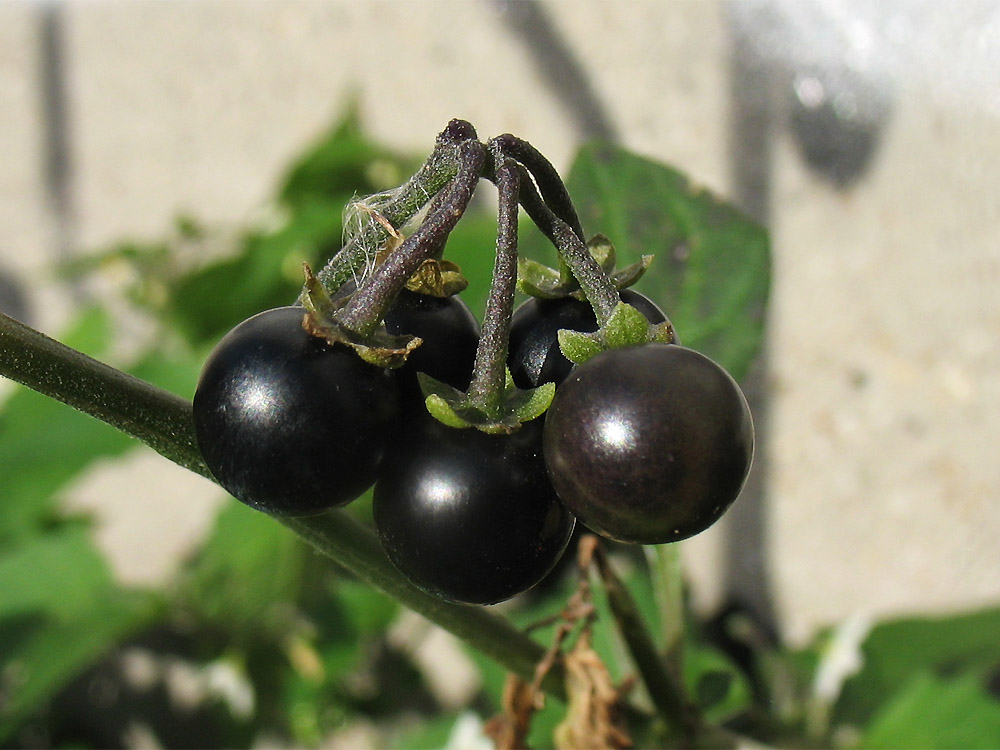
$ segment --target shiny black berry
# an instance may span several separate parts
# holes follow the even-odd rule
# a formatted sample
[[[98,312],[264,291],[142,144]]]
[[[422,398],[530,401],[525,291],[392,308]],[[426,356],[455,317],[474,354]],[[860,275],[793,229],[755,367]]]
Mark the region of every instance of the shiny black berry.
[[[390,372],[365,363],[348,347],[332,346],[308,334],[302,327],[303,307],[285,307],[265,311],[239,324],[219,342],[204,366],[194,399],[194,418],[198,444],[208,466],[221,485],[246,505],[276,515],[307,515],[348,503],[374,483],[398,408],[398,387]]]
[[[404,396],[408,401],[419,400],[422,409],[423,398],[415,375],[421,372],[463,391],[469,387],[480,333],[478,321],[465,303],[458,296],[438,297],[402,290],[384,318],[387,331],[394,335],[409,334],[421,337],[422,343],[409,356],[405,365],[394,371]]]
[[[651,544],[677,541],[699,533],[714,523],[731,506],[743,486],[752,459],[754,435],[750,411],[739,387],[727,372],[706,356],[681,346],[654,343],[603,352],[577,367],[559,387],[545,418],[544,453],[550,476],[561,499],[580,521],[596,532],[618,541]]]
[[[386,457],[386,470],[375,486],[373,508],[377,532],[387,556],[408,579],[424,591],[456,603],[491,604],[503,601],[532,587],[552,569],[564,551],[574,527],[574,518],[560,503],[548,479],[541,451],[541,420],[527,423],[511,435],[488,435],[473,428],[457,429],[442,425],[427,414],[404,429],[396,446]]]

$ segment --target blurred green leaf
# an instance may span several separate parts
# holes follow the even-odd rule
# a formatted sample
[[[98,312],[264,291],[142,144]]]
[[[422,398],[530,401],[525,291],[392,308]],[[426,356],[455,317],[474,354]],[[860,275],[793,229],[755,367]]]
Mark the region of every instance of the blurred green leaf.
[[[218,260],[174,280],[169,287],[168,313],[173,324],[188,341],[196,344],[216,340],[237,323],[260,311],[294,303],[302,286],[302,263],[315,265],[320,254],[332,253],[331,245],[339,246],[341,208],[331,203],[294,215],[288,223],[272,233],[251,233],[244,237],[240,254]]]
[[[69,680],[127,636],[153,620],[160,610],[160,603],[153,595],[122,591],[115,586],[107,567],[94,548],[85,528],[72,526],[37,538],[0,556],[0,736],[1,741],[42,703],[51,697]]]
[[[296,159],[288,170],[278,194],[279,202],[298,211],[311,203],[328,201],[331,196],[345,193],[351,195],[382,191],[401,184],[419,164],[419,160],[401,157],[389,149],[370,139],[363,131],[358,106],[352,102],[342,117],[332,128]]]
[[[234,637],[250,638],[255,633],[271,631],[280,634],[295,615],[293,607],[302,591],[302,575],[306,556],[311,554],[304,543],[292,532],[266,515],[233,500],[217,516],[214,529],[185,572],[182,587],[185,599],[206,620],[226,627]]]
[[[707,720],[717,723],[730,719],[748,709],[752,702],[752,692],[746,676],[720,651],[700,641],[689,639],[684,652],[684,663],[685,681],[691,694],[701,707]]]
[[[462,715],[457,715],[449,713],[434,717],[421,724],[417,728],[402,732],[400,736],[395,739],[392,746],[398,750],[438,750],[447,746],[449,740],[452,736],[458,722],[468,720]]]
[[[621,268],[640,260],[645,254],[655,254],[654,263],[634,287],[659,303],[677,329],[681,342],[712,357],[739,379],[745,375],[762,342],[770,269],[769,243],[766,231],[728,204],[694,186],[681,172],[614,146],[591,144],[579,151],[566,183],[587,232],[604,234],[614,243]],[[541,261],[552,257],[552,250],[540,251],[537,241],[528,240],[528,252]]]
[[[921,671],[896,690],[892,699],[883,706],[863,733],[860,748],[897,748],[913,750],[924,748],[979,748],[988,749],[1000,746],[1000,700],[984,690],[981,680],[969,673],[952,680],[937,677],[927,671]]]
[[[928,670],[943,675],[969,675],[985,680],[985,674],[1000,665],[1000,609],[991,609],[964,615],[938,618],[908,619],[884,623],[874,628],[862,646],[863,665],[860,673],[848,680],[835,707],[834,722],[862,726],[868,722],[875,712],[914,677]]]
[[[369,637],[383,634],[399,614],[399,604],[380,592],[373,591],[370,586],[351,580],[336,580],[335,596],[347,615],[353,630],[358,636]]]

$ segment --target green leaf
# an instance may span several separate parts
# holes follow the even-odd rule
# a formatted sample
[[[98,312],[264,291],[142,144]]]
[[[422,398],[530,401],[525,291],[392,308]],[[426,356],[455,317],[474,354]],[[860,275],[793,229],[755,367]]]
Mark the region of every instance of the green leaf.
[[[160,610],[158,600],[150,595],[120,591],[115,585],[107,567],[94,548],[85,528],[73,526],[36,538],[0,555],[0,697],[0,740],[7,738],[27,717],[81,671],[103,655],[124,637],[150,622]]]
[[[387,148],[369,139],[362,129],[359,108],[356,102],[349,102],[343,116],[307,150],[299,156],[288,170],[279,191],[279,199],[283,204],[298,209],[317,200],[324,200],[335,194],[347,193],[349,198],[351,194],[380,191],[401,184],[419,163],[412,159],[403,159]]]
[[[329,203],[309,205],[278,229],[270,233],[251,232],[242,237],[238,254],[217,260],[177,278],[169,284],[167,310],[171,324],[190,342],[196,344],[215,341],[237,323],[262,310],[294,303],[302,286],[301,263],[323,264],[325,256],[338,250],[341,230],[340,213],[349,195],[332,196]]]
[[[930,619],[907,619],[884,623],[874,628],[862,646],[863,664],[861,672],[847,681],[834,711],[833,722],[864,726],[882,704],[889,700],[916,675],[929,670],[952,674],[972,674],[984,680],[986,671],[1000,664],[1000,609],[991,609],[964,615]]]
[[[915,750],[921,748],[996,748],[1000,742],[1000,700],[985,691],[979,679],[969,674],[950,680],[937,677],[922,671],[905,684],[874,718],[863,734],[860,748],[905,748]]]
[[[182,585],[183,597],[206,620],[224,625],[235,634],[274,631],[285,626],[290,615],[288,603],[296,600],[301,593],[303,569],[307,557],[311,556],[307,547],[294,533],[265,514],[233,501],[219,513],[212,533],[185,572]]]
[[[700,641],[688,638],[684,654],[684,662],[685,682],[709,721],[720,723],[735,716],[749,707],[752,702],[752,694],[746,675],[739,669],[722,653]]]
[[[681,342],[712,357],[739,379],[745,375],[762,341],[770,271],[769,241],[765,230],[732,207],[705,191],[695,188],[681,172],[614,146],[591,144],[581,150],[566,181],[584,226],[590,232],[602,232],[614,243],[620,265],[627,266],[652,252],[657,259],[634,287],[659,303],[677,329]],[[542,260],[552,254],[538,254],[538,244],[526,240],[525,251]]]

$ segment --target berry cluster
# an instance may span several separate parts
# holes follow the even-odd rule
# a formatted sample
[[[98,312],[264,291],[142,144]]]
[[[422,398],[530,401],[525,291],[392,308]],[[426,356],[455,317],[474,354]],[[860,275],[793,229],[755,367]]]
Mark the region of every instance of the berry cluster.
[[[300,304],[262,312],[237,326],[221,340],[205,364],[194,400],[195,433],[207,464],[222,486],[249,506],[274,515],[308,515],[347,504],[372,485],[374,523],[387,556],[417,587],[449,601],[482,604],[496,603],[529,589],[555,567],[578,520],[595,532],[619,541],[648,544],[678,541],[700,532],[716,521],[734,501],[745,480],[753,452],[753,427],[746,401],[734,380],[712,360],[679,344],[665,315],[649,298],[627,289],[649,261],[615,272],[613,250],[603,237],[586,244],[574,210],[552,166],[527,144],[508,135],[480,144],[469,124],[454,120],[440,137],[428,165],[375,218],[373,230],[384,244],[377,264],[347,245],[316,278],[309,271]],[[500,199],[495,273],[482,328],[457,293],[464,285],[456,269],[441,258],[446,239],[483,177],[496,183]],[[557,247],[560,270],[517,263],[517,216],[521,206]],[[404,240],[398,229],[417,211],[408,190],[435,195],[421,225]],[[515,281],[533,297],[513,310]],[[450,176],[434,194],[427,181],[443,182],[435,167]]]

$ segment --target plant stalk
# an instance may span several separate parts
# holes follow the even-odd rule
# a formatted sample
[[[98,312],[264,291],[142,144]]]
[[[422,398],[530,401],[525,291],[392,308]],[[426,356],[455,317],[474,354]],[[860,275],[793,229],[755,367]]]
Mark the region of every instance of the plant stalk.
[[[421,264],[441,247],[467,208],[482,173],[485,157],[484,146],[476,140],[466,140],[458,146],[459,169],[435,202],[435,210],[427,216],[418,229],[376,267],[372,274],[353,295],[337,319],[343,326],[361,335],[367,335],[377,327],[398,293]]]
[[[583,293],[593,308],[599,325],[604,326],[621,300],[619,295],[610,279],[584,243],[568,224],[556,215],[544,202],[526,174],[521,176],[520,202],[528,215],[553,244],[579,284]]]
[[[647,561],[651,574],[660,624],[660,637],[662,654],[675,672],[681,674],[683,669],[684,619],[684,595],[682,569],[678,545],[674,544],[646,545],[645,550]]]
[[[555,168],[547,158],[528,142],[511,134],[507,133],[491,139],[488,144],[495,147],[499,152],[514,159],[525,167],[534,179],[545,203],[557,217],[566,223],[581,241],[586,241],[580,220],[565,184]]]
[[[491,287],[485,310],[483,326],[477,350],[469,393],[470,400],[492,418],[499,419],[506,381],[506,365],[511,317],[513,312],[517,276],[518,214],[519,173],[516,164],[511,159],[504,159],[494,173],[498,194],[498,228],[495,264]]]
[[[194,472],[210,478],[210,472],[197,448],[190,402],[105,364],[50,338],[10,317],[0,314],[0,374],[97,418],[141,441],[166,458]]]
[[[408,222],[440,191],[453,179],[460,169],[460,147],[463,142],[477,139],[476,131],[470,123],[457,119],[451,121],[444,131],[438,135],[434,149],[420,169],[405,183],[395,191],[391,199],[379,208],[379,214],[397,231]],[[377,222],[372,222],[361,235],[353,238],[318,272],[317,278],[331,297],[367,263],[368,248],[381,247],[389,237],[389,230]]]
[[[659,652],[653,639],[629,590],[613,571],[606,556],[600,547],[595,547],[594,560],[604,585],[609,607],[623,638],[656,709],[672,729],[682,734],[687,738],[693,738],[699,730],[701,723],[700,715],[697,707],[689,698],[680,673],[674,672]]]

